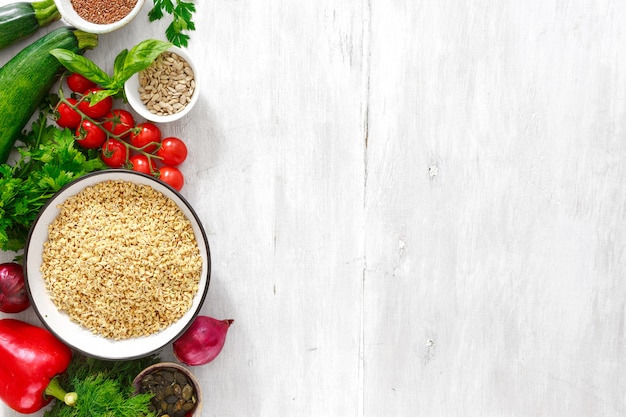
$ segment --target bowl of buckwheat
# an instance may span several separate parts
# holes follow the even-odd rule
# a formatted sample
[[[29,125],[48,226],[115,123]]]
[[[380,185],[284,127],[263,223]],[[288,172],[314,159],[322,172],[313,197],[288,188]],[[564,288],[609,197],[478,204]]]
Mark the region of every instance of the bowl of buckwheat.
[[[195,105],[199,97],[196,67],[189,53],[185,50],[176,46],[172,46],[156,58],[149,67],[135,74],[126,82],[124,87],[126,97],[131,107],[141,116],[150,121],[158,123],[165,123],[178,120],[186,115]]]
[[[124,169],[111,169],[88,174],[62,188],[44,207],[31,228],[24,251],[25,285],[35,312],[45,326],[61,340],[74,349],[88,356],[111,360],[139,358],[155,353],[184,333],[199,313],[207,294],[210,277],[211,263],[208,240],[200,220],[191,206],[178,192],[151,176]]]
[[[124,26],[134,19],[143,7],[145,0],[55,0],[56,6],[63,20],[68,24],[78,29],[86,32],[99,34],[112,32]]]

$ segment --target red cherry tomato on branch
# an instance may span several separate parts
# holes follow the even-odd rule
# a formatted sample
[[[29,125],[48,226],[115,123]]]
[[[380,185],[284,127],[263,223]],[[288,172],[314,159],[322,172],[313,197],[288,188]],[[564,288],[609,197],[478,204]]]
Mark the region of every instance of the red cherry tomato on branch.
[[[89,149],[96,149],[100,147],[105,142],[106,138],[106,133],[96,124],[89,120],[84,119],[76,131],[76,140],[79,145],[84,148]]]
[[[135,132],[131,132],[129,140],[131,145],[148,153],[154,152],[161,140],[161,131],[157,126],[149,122],[145,122],[137,125],[138,130]]]
[[[179,191],[181,190],[184,184],[184,176],[178,168],[169,166],[165,166],[159,169],[159,179],[169,185],[176,190]]]
[[[113,100],[111,96],[109,96],[92,105],[90,102],[89,94],[102,90],[98,88],[93,88],[86,91],[84,96],[82,100],[78,104],[78,109],[88,116],[95,119],[101,118],[108,114],[111,110],[113,104]]]
[[[83,94],[88,90],[97,86],[97,84],[89,80],[82,75],[77,73],[72,73],[67,77],[66,82],[71,91],[78,93]]]
[[[57,125],[63,128],[67,128],[74,129],[78,127],[82,119],[81,115],[77,112],[71,107],[76,105],[77,100],[73,98],[68,98],[67,101],[71,104],[69,105],[64,102],[59,103],[56,113],[56,121]]]
[[[102,127],[112,135],[117,137],[126,138],[131,134],[131,130],[134,126],[135,122],[131,113],[122,109],[114,109],[105,116],[105,120]]]
[[[123,143],[116,139],[111,138],[107,139],[102,148],[101,157],[104,163],[108,166],[112,168],[119,168],[123,166],[126,162],[127,158],[126,152],[126,147]]]
[[[171,166],[175,166],[179,165],[186,159],[187,155],[187,148],[185,144],[181,139],[174,137],[167,137],[162,140],[161,145],[157,152],[157,156],[162,157],[161,162],[166,165]]]
[[[135,171],[140,172],[147,174],[152,174],[153,168],[152,164],[149,158],[142,154],[138,154],[133,156],[129,159],[130,166],[129,168]]]

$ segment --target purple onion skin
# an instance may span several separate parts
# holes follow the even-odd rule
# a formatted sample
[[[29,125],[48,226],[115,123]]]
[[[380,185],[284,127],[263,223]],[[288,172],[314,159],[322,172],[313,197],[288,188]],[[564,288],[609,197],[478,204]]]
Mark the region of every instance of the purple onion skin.
[[[4,313],[18,313],[24,311],[31,305],[25,288],[23,269],[21,265],[17,263],[10,262],[0,264],[0,311]]]
[[[206,316],[198,316],[184,334],[173,343],[173,348],[174,354],[180,362],[190,366],[198,366],[207,364],[216,358],[222,350],[226,339],[227,331],[234,320],[219,320]]]

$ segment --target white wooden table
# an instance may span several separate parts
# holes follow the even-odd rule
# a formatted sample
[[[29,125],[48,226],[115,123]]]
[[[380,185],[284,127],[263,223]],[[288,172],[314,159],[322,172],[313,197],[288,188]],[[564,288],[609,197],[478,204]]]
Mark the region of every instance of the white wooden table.
[[[626,3],[618,0],[513,0],[460,2],[447,0],[290,1],[286,0],[197,0],[196,29],[189,47],[201,68],[202,99],[188,117],[162,130],[185,139],[191,155],[182,168],[187,180],[183,193],[197,210],[209,235],[213,260],[210,290],[201,314],[235,320],[223,352],[213,363],[192,369],[204,384],[204,416],[317,416],[321,417],[442,416],[626,416]],[[165,22],[147,23],[148,2],[132,25],[100,37],[100,46],[87,56],[108,69],[117,52],[150,37],[164,39]],[[28,42],[0,52],[1,65]],[[37,322],[31,310],[13,317]],[[2,417],[19,415],[3,407]],[[161,355],[172,359],[170,346]]]

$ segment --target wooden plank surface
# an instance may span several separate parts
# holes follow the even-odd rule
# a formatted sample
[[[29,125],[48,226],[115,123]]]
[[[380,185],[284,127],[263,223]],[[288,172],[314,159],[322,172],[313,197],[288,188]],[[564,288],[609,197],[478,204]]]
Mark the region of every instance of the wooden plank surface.
[[[588,416],[617,416],[626,413],[624,398],[624,221],[626,149],[624,139],[624,46],[626,40],[622,25],[626,10],[622,2],[547,1],[515,2],[478,1],[461,7],[457,1],[421,2],[412,7],[406,2],[373,2],[366,198],[364,401],[365,415]]]
[[[200,67],[201,100],[187,118],[163,127],[164,133],[185,139],[191,155],[182,168],[187,180],[183,193],[197,210],[209,236],[213,260],[211,286],[202,314],[235,320],[222,354],[213,363],[192,369],[203,383],[205,416],[574,416],[618,416],[626,414],[625,308],[626,236],[624,227],[626,200],[625,89],[626,3],[611,0],[483,1],[472,2],[375,0],[302,2],[242,1],[197,2],[197,27],[189,47]],[[162,39],[167,22],[147,23],[149,0],[138,18],[128,27],[100,37],[100,46],[87,56],[109,70],[117,52],[149,37]],[[0,65],[26,45],[27,41],[0,52]],[[33,311],[11,316],[38,323]],[[0,416],[19,415],[2,406]],[[169,346],[161,355],[173,359]]]

